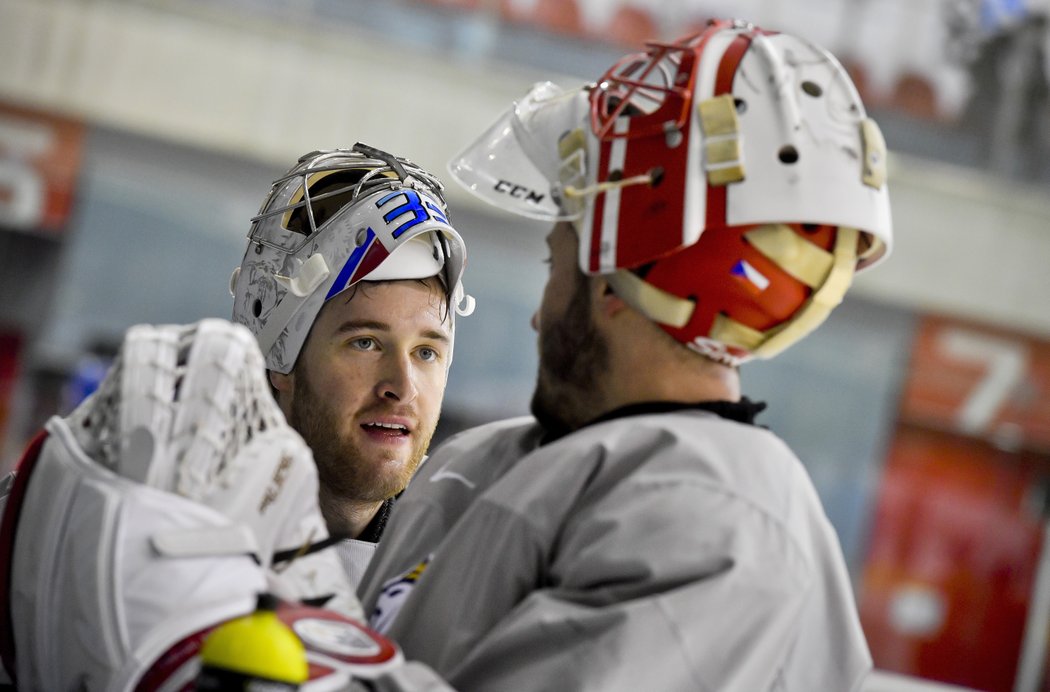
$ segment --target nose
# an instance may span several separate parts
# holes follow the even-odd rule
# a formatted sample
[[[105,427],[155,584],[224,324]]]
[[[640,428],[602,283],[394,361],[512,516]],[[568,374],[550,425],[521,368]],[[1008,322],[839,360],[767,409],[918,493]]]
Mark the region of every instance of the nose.
[[[416,372],[408,353],[390,353],[384,357],[382,370],[375,389],[376,396],[382,399],[388,399],[401,402],[408,402],[413,400],[418,392],[415,381]]]
[[[530,320],[530,324],[534,331],[539,332],[539,312],[537,309],[532,315]]]

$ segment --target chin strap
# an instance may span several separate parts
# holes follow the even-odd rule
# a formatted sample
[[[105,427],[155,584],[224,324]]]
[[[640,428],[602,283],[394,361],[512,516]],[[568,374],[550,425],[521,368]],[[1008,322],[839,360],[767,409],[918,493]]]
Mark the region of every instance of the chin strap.
[[[790,321],[762,334],[762,342],[753,350],[754,356],[762,358],[771,358],[811,332],[823,322],[834,308],[840,304],[852,281],[857,261],[857,245],[858,233],[856,229],[840,227],[837,234],[832,263],[820,285],[801,309]]]
[[[654,286],[629,270],[620,270],[604,276],[616,295],[653,321],[677,328],[685,326],[691,318],[695,308],[694,302],[677,296]]]
[[[835,245],[831,253],[798,236],[786,225],[770,224],[746,233],[746,240],[788,274],[813,289],[812,295],[790,320],[765,331],[756,330],[723,314],[716,315],[709,335],[690,347],[714,359],[736,365],[753,357],[771,358],[811,332],[822,323],[843,298],[852,281],[858,259],[857,246],[859,233],[856,229],[841,227],[837,231]],[[604,277],[618,296],[654,322],[680,329],[690,321],[695,307],[694,302],[659,289],[632,272],[621,270]]]

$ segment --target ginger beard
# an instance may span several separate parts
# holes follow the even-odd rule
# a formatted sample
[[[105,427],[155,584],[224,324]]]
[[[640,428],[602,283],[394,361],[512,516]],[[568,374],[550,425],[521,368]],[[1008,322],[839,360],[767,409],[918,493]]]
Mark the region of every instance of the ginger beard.
[[[442,281],[436,277],[358,283],[326,302],[317,315],[291,374],[274,376],[275,385],[286,396],[283,407],[290,423],[311,447],[318,472],[322,509],[330,523],[338,527],[348,516],[367,514],[377,505],[403,491],[426,453],[438,420],[452,355],[452,319]]]
[[[296,384],[293,394],[289,422],[298,431],[312,451],[323,493],[344,500],[364,502],[379,502],[399,494],[408,484],[426,453],[437,424],[437,418],[428,423],[420,420],[419,425],[413,432],[414,442],[408,458],[403,462],[390,458],[370,458],[347,433],[346,425],[355,425],[353,417],[336,410],[323,398],[317,395],[310,382],[306,368],[296,365],[295,372]],[[382,412],[387,406],[378,403],[359,413]]]

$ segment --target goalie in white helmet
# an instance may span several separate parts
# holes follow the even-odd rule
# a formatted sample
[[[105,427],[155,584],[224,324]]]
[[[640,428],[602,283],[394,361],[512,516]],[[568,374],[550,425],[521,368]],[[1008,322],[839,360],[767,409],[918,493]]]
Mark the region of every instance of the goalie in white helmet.
[[[330,533],[345,540],[337,548],[355,584],[380,536],[394,498],[404,489],[426,452],[437,422],[452,353],[455,314],[470,314],[474,303],[461,286],[466,252],[462,238],[450,224],[440,181],[411,162],[359,143],[349,150],[320,151],[305,155],[289,172],[276,181],[253,222],[244,259],[232,278],[233,318],[254,332],[270,372],[270,381],[283,413],[312,449],[321,482],[321,505]]]
[[[624,58],[593,84],[569,92],[541,83],[450,165],[452,174],[469,189],[503,208],[551,222],[549,279],[533,324],[539,335],[540,362],[531,418],[497,423],[462,433],[438,449],[404,496],[359,591],[372,624],[399,642],[407,657],[430,665],[458,689],[688,690],[856,690],[871,666],[839,543],[802,464],[782,442],[752,421],[762,406],[742,398],[737,366],[753,357],[770,357],[811,331],[840,302],[855,270],[874,264],[892,244],[883,140],[838,61],[806,40],[737,22],[716,22],[704,32]]]
[[[274,185],[252,227],[248,252],[232,283],[237,324],[211,319],[190,325],[136,326],[128,331],[118,358],[97,392],[66,418],[54,416],[25,453],[13,485],[0,484],[0,562],[9,567],[0,578],[0,687],[10,679],[22,690],[183,689],[196,675],[202,643],[222,621],[251,611],[263,591],[280,597],[277,614],[306,646],[290,663],[308,673],[303,689],[349,689],[354,678],[409,674],[394,643],[364,628],[352,581],[375,543],[342,540],[340,557],[325,548],[337,539],[379,534],[391,498],[401,491],[423,456],[435,426],[452,352],[454,312],[469,313],[472,302],[462,294],[463,242],[448,220],[437,180],[409,162],[360,144],[352,149],[309,154]],[[250,673],[237,667],[257,654],[249,638],[220,660],[234,673]]]
[[[252,334],[241,325],[208,318],[191,325],[138,325],[128,330],[115,363],[96,392],[66,418],[54,415],[25,451],[14,475],[0,484],[0,687],[30,692],[189,689],[204,661],[210,668],[198,689],[287,689],[288,675],[302,678],[302,690],[362,689],[353,679],[411,675],[396,645],[361,624],[361,609],[338,557],[324,547],[328,535],[318,504],[318,474],[307,445],[286,423],[269,389],[260,352]],[[241,619],[259,604],[276,611],[262,630]],[[299,647],[272,618],[282,620],[302,643]],[[232,618],[231,628],[215,629]]]

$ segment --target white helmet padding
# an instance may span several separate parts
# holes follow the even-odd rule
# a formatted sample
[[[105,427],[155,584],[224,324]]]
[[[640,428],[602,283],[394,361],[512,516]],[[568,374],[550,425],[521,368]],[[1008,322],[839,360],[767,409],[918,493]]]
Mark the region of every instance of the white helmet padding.
[[[253,223],[245,256],[230,281],[234,297],[233,318],[254,333],[270,370],[290,373],[321,306],[328,300],[362,280],[372,281],[440,277],[454,312],[465,316],[473,310],[473,299],[464,294],[461,281],[466,259],[464,241],[450,224],[440,181],[413,163],[359,143],[351,149],[307,153],[287,174],[276,180]]]

